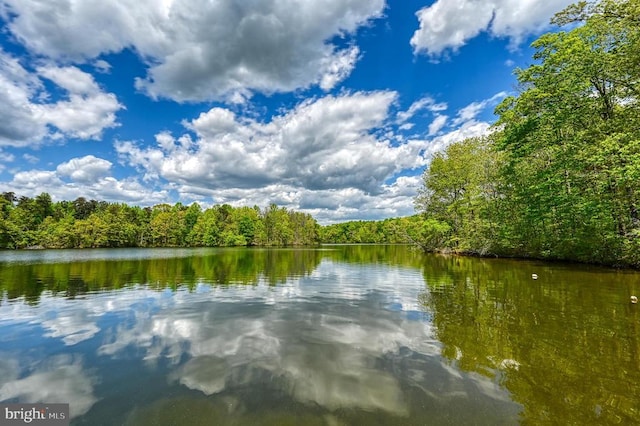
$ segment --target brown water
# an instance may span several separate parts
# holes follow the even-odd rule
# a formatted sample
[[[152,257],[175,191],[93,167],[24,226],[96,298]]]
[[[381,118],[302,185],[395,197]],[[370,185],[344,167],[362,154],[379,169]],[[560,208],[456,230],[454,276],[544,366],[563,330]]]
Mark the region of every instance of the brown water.
[[[0,402],[69,402],[74,424],[382,425],[463,424],[637,424],[640,420],[640,305],[629,304],[631,294],[640,295],[640,273],[582,266],[505,260],[427,256],[403,246],[326,246],[316,249],[159,249],[0,252]]]

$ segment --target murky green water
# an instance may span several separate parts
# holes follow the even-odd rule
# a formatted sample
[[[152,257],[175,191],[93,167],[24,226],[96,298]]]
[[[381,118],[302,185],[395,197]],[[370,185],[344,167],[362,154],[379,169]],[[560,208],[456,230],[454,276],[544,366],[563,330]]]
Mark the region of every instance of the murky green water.
[[[319,249],[185,249],[0,252],[0,402],[70,402],[73,424],[280,425],[385,425],[640,424],[640,305],[629,304],[631,294],[640,295],[640,273],[533,262],[426,256],[402,246],[326,246]]]

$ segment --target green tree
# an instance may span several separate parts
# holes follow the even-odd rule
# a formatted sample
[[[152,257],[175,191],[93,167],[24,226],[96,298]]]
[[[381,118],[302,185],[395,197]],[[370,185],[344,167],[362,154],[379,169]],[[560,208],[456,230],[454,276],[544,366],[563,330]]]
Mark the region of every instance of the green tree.
[[[497,171],[499,167],[500,155],[494,150],[492,138],[471,138],[448,146],[445,151],[435,154],[423,177],[423,184],[415,201],[416,208],[426,221],[420,226],[412,230],[419,235],[426,249],[447,249],[459,252],[470,252],[484,254],[495,251],[495,243],[492,232],[496,226],[496,204],[500,193],[498,188],[499,178]],[[436,243],[444,246],[435,247]]]
[[[640,75],[638,64],[639,32],[637,22],[638,0],[630,1],[602,1],[589,4],[580,2],[556,16],[555,22],[562,24],[581,19],[584,24],[567,31],[545,34],[534,43],[536,64],[517,72],[522,91],[518,96],[506,99],[497,110],[503,130],[499,144],[506,154],[505,177],[511,184],[506,194],[511,203],[506,208],[513,219],[505,233],[512,246],[518,247],[522,254],[574,259],[586,261],[636,263],[640,257],[633,255],[639,247],[638,191],[637,187],[640,153],[638,94]]]
[[[187,239],[190,245],[195,246],[216,246],[220,244],[220,232],[217,221],[216,211],[213,209],[207,209],[203,214],[199,216]]]
[[[293,241],[293,232],[289,215],[285,207],[279,207],[275,204],[271,204],[264,212],[264,217],[266,240],[267,245],[290,245]]]
[[[156,246],[170,247],[181,246],[184,229],[184,222],[185,212],[179,208],[174,209],[165,203],[160,205],[154,206],[149,227],[151,236],[152,244]]]
[[[637,184],[640,178],[640,111],[638,94],[640,82],[640,31],[638,27],[640,0],[603,0],[589,3],[579,2],[554,17],[556,24],[583,23],[568,30],[545,34],[533,43],[535,63],[527,68],[516,70],[520,91],[517,95],[506,98],[496,110],[499,117],[492,136],[455,143],[434,157],[424,174],[423,187],[416,199],[416,207],[424,219],[424,225],[410,228],[429,250],[437,243],[457,252],[543,257],[640,266],[640,190]]]
[[[198,203],[194,202],[189,206],[185,212],[184,223],[184,227],[182,240],[186,243],[188,239],[188,235],[190,234],[198,219],[202,214],[202,208]]]

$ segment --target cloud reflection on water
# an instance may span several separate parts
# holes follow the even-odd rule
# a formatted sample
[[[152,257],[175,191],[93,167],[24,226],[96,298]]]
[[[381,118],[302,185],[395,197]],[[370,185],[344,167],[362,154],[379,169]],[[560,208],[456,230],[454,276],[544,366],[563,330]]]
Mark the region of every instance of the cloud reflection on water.
[[[22,402],[65,403],[70,403],[70,414],[72,418],[87,413],[97,400],[93,389],[95,380],[84,369],[81,357],[69,355],[58,355],[39,363],[33,368],[26,366],[20,369],[18,361],[14,363],[11,375],[7,377],[2,370],[4,379],[0,387],[0,401],[17,399]]]
[[[82,300],[67,300],[44,294],[38,307],[18,308],[16,304],[0,306],[0,310],[11,310],[14,323],[23,320],[42,327],[44,337],[58,339],[70,348],[93,340],[98,358],[143,360],[149,372],[168,364],[167,381],[211,396],[241,388],[269,385],[301,403],[333,411],[346,408],[374,411],[380,410],[396,416],[407,416],[411,410],[405,394],[407,387],[418,388],[434,400],[468,398],[469,385],[491,399],[509,400],[490,379],[463,376],[440,358],[441,346],[435,338],[431,323],[418,315],[418,294],[425,289],[419,270],[389,265],[351,265],[325,260],[308,276],[292,278],[282,285],[270,286],[266,281],[254,286],[212,286],[202,283],[191,292],[184,289],[155,291],[142,287],[91,295]],[[57,361],[6,381],[0,379],[0,400],[15,398],[22,400],[56,402],[50,398],[63,402],[72,401],[74,415],[86,413],[96,401],[92,382],[77,358],[63,364]]]

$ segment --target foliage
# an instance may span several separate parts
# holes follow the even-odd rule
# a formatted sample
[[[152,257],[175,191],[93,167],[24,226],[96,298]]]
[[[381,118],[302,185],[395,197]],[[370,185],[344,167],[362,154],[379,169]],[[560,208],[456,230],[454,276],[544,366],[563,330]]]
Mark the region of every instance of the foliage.
[[[640,397],[640,342],[637,331],[640,312],[628,302],[629,291],[640,288],[639,275],[575,265],[571,267],[534,261],[514,263],[504,259],[476,259],[452,256],[433,255],[425,256],[423,272],[428,288],[419,299],[430,314],[436,338],[442,345],[442,357],[456,368],[489,377],[508,390],[512,399],[522,404],[519,423],[525,425],[586,425],[637,424],[637,402]],[[541,278],[533,283],[530,275],[534,270]]]
[[[423,188],[416,200],[416,207],[425,219],[446,223],[450,228],[450,238],[441,240],[439,248],[463,252],[577,260],[587,262],[640,266],[640,191],[637,183],[640,179],[640,30],[637,24],[640,0],[604,0],[592,3],[580,2],[555,16],[556,24],[582,23],[568,30],[545,34],[533,43],[536,63],[525,69],[515,70],[521,87],[518,95],[507,98],[495,109],[499,117],[493,134],[486,138],[466,140],[449,146],[446,151],[435,156],[424,176]]]
[[[124,288],[134,283],[144,283],[151,288],[162,289],[184,286],[193,291],[198,284],[206,283],[214,285],[256,285],[263,283],[274,285],[287,282],[290,278],[311,275],[324,258],[336,262],[357,264],[383,262],[406,267],[421,268],[424,258],[421,253],[400,245],[346,245],[329,250],[320,250],[304,247],[293,247],[288,249],[254,248],[207,248],[184,251],[176,248],[176,256],[169,256],[153,251],[145,250],[130,252],[122,258],[116,251],[111,258],[109,254],[83,259],[63,256],[67,261],[4,262],[0,259],[0,301],[17,299],[23,297],[30,303],[37,303],[43,291],[66,297],[76,297],[93,291]]]
[[[77,248],[122,247],[244,246],[251,245],[312,245],[318,242],[319,226],[312,216],[273,205],[263,211],[257,207],[233,207],[227,204],[214,206],[203,211],[199,204],[193,202],[190,206],[161,204],[148,208],[79,198],[72,202],[66,201],[53,202],[49,194],[44,193],[34,198],[19,197],[7,192],[0,197],[0,248]]]
[[[338,244],[357,243],[400,244],[414,243],[418,241],[417,230],[420,225],[420,219],[416,216],[411,217],[387,219],[379,221],[352,221],[323,226],[320,233],[320,240],[324,243]]]
[[[493,230],[497,219],[494,206],[499,194],[498,187],[501,180],[495,171],[499,168],[500,156],[492,147],[492,138],[473,138],[449,146],[444,152],[436,154],[423,177],[423,186],[416,198],[416,207],[426,219],[422,230],[423,240],[429,243],[428,248],[438,248],[437,243],[442,248],[460,252],[475,252],[483,255],[491,251]]]

